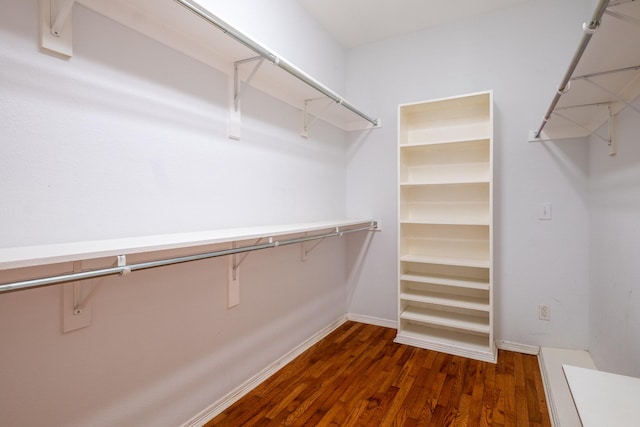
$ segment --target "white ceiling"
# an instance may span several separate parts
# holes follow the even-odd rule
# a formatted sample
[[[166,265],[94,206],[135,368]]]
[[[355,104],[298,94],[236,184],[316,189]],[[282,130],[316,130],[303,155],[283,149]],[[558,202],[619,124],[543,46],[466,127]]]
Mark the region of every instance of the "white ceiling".
[[[401,34],[415,31],[454,20],[479,14],[495,9],[507,7],[528,0],[298,0],[344,47],[348,48],[375,41]]]

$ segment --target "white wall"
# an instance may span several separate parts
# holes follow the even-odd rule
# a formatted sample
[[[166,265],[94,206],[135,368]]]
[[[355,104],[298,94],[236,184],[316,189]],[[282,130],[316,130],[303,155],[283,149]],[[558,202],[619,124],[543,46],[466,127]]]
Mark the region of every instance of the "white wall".
[[[397,104],[488,90],[494,90],[495,132],[495,311],[497,339],[524,344],[584,348],[588,346],[588,148],[586,143],[528,144],[527,131],[538,126],[581,36],[581,23],[591,15],[591,5],[583,0],[559,1],[544,0],[528,2],[503,10],[356,48],[347,53],[347,97],[357,99],[362,108],[382,117],[383,128],[370,133],[364,142],[361,135],[351,135],[347,183],[347,214],[352,215],[372,215],[386,224],[385,233],[373,242],[359,279],[350,281],[350,312],[392,320],[396,318],[397,254],[396,240],[397,204]],[[537,220],[537,206],[543,202],[553,203],[553,221]],[[538,321],[538,304],[548,304],[551,310],[551,322]]]
[[[618,154],[613,157],[607,156],[609,147],[599,139],[592,136],[590,148],[590,305],[590,352],[597,366],[601,370],[640,377],[640,279],[640,190],[640,146],[638,142],[639,129],[637,112],[627,109],[617,119]]]
[[[313,19],[298,0],[269,0],[268,2],[251,0],[202,0],[200,3],[222,17],[225,21],[299,67],[307,73],[338,93],[344,93],[345,51],[335,40],[328,35],[318,22]]]
[[[254,90],[247,90],[243,104],[243,140],[227,140],[227,76],[81,7],[74,6],[74,57],[67,61],[38,52],[37,1],[0,0],[0,247],[5,247],[209,229],[232,226],[309,221],[345,216],[345,133],[317,122],[309,140],[299,138],[299,111]],[[3,425],[96,426],[131,425],[174,426],[184,422],[346,312],[345,276],[355,268],[346,262],[345,240],[331,238],[317,247],[306,262],[300,262],[299,247],[290,246],[251,254],[241,266],[241,304],[226,310],[226,264],[223,258],[105,278],[91,303],[93,320],[89,327],[62,335],[62,289],[58,286],[0,295],[0,412]],[[42,276],[71,270],[69,263],[30,270],[0,272],[0,284],[25,276]]]

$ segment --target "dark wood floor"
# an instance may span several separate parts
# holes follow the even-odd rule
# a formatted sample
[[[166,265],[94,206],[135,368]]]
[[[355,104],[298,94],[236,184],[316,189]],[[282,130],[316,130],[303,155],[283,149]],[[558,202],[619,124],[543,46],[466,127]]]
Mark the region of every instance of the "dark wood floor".
[[[308,350],[210,422],[206,426],[255,426],[278,425],[305,426],[474,426],[550,426],[548,413],[537,357],[500,350],[497,365],[393,343],[396,330],[352,322],[348,322]]]

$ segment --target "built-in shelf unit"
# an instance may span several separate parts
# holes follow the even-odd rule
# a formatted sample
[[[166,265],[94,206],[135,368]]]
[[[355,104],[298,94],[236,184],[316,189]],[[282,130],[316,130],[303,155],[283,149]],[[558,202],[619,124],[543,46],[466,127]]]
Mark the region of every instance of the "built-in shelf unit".
[[[492,91],[451,98],[401,105],[399,109],[399,311],[397,342],[492,362],[497,359],[493,335],[492,226],[492,169],[493,124]]]

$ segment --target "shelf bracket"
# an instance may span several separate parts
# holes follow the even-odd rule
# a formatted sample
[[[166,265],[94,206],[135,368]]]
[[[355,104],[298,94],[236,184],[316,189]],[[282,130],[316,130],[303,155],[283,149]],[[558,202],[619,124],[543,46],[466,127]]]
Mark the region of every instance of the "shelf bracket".
[[[605,92],[610,95],[618,101],[623,103],[628,107],[634,110],[640,114],[640,109],[616,93],[606,88],[600,84],[588,77],[584,77],[581,79]]]
[[[241,100],[244,89],[251,81],[255,76],[264,61],[263,57],[258,56],[234,62],[233,88],[232,92],[233,94],[232,105],[230,113],[229,132],[229,138],[232,139],[239,140],[241,136]],[[245,81],[241,80],[239,67],[242,65],[248,63],[257,62]]]
[[[562,114],[557,111],[554,111],[553,114],[588,132],[588,134],[593,135],[605,142],[610,148],[609,156],[613,156],[617,154],[617,143],[615,135],[615,116],[611,109],[611,104],[607,104],[608,115],[608,119],[607,123],[608,127],[608,135],[606,138],[601,135],[595,130],[590,129],[585,126],[566,116]]]
[[[326,239],[321,239],[316,241],[312,244],[309,244],[309,242],[303,241],[301,244],[301,261],[306,261],[308,257],[309,253],[310,253],[321,243]],[[304,237],[308,237],[308,233],[304,233]]]
[[[616,116],[612,113],[610,104],[608,107],[609,119],[608,117],[609,137],[609,142],[608,144],[610,148],[608,156],[615,156],[617,153],[617,148],[616,125]]]
[[[591,134],[597,137],[602,140],[608,144],[611,142],[609,138],[606,138],[597,133],[596,131],[589,128],[579,123],[563,114],[559,113],[558,111],[554,111],[553,114],[567,121]]]
[[[609,9],[608,8],[605,12],[606,14],[611,16],[622,21],[629,23],[636,26],[636,27],[640,28],[640,20],[639,20],[635,18],[618,12],[615,12]]]
[[[64,58],[69,58],[73,55],[72,40],[72,10],[76,0],[39,0],[40,18],[40,45],[43,50],[60,56]]]
[[[308,241],[302,241],[301,246],[301,261],[306,261],[308,257],[309,253],[310,253],[326,239],[326,237],[323,237],[316,241],[312,244]],[[338,227],[335,227],[335,231],[328,236],[342,237],[343,233],[338,225]],[[370,226],[374,232],[377,226],[373,222]],[[304,238],[309,237],[307,232],[304,234]]]
[[[100,287],[102,280],[92,283],[74,282],[65,284],[63,288],[63,332],[68,332],[91,325],[92,315],[90,303]],[[126,264],[126,255],[119,255],[116,259],[116,266],[121,267],[120,276],[124,276],[130,273],[131,269]],[[73,261],[73,272],[76,273],[82,272],[81,261]],[[83,296],[83,290],[87,288],[89,289],[87,294]]]
[[[90,299],[96,290],[96,286],[92,287],[86,297],[82,298],[84,284],[80,282],[72,282],[64,285],[62,289],[63,293],[63,317],[62,330],[64,334],[72,331],[90,326],[92,321],[92,315],[91,306],[89,305]],[[73,261],[73,273],[82,272],[81,261]]]
[[[227,262],[227,308],[231,308],[239,305],[240,295],[240,266],[246,259],[251,252],[245,252],[241,254],[234,254],[229,256]],[[263,239],[259,237],[253,245],[254,246],[258,245],[261,241]],[[236,242],[232,242],[232,249],[236,249]],[[273,239],[269,238],[269,243],[273,243]]]
[[[309,131],[311,127],[321,116],[324,112],[332,106],[336,104],[334,101],[324,97],[319,98],[315,98],[304,100],[304,108],[302,112],[302,123],[301,136],[305,138],[309,138]],[[312,115],[309,110],[309,105],[314,102],[323,100],[327,100],[330,101],[317,112],[318,113],[313,114],[313,118],[311,118]]]

